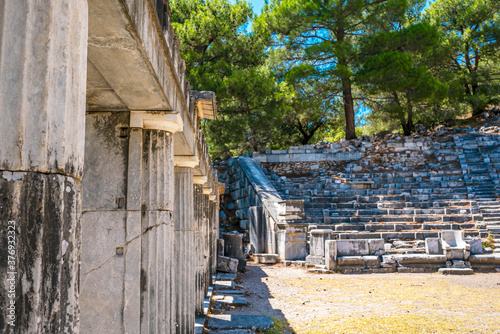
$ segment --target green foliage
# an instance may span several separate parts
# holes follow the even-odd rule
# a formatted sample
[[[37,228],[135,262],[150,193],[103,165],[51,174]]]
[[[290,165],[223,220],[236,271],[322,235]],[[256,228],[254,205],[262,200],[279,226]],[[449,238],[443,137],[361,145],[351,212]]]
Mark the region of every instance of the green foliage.
[[[247,32],[249,21],[255,18],[249,4],[244,1],[230,2],[226,0],[172,0],[171,4],[172,8],[172,22],[175,32],[179,35],[183,57],[186,62],[186,75],[194,90],[210,90],[216,92],[219,112],[217,119],[203,124],[206,133],[210,151],[214,158],[219,158],[226,154],[237,155],[250,151],[262,149],[274,141],[275,131],[282,123],[281,113],[290,92],[285,83],[279,83],[271,67],[268,50],[271,43],[270,36],[265,30]]]
[[[380,27],[384,19],[401,16],[407,7],[406,0],[348,0],[344,1],[328,0],[291,0],[285,1],[273,0],[270,5],[265,8],[265,12],[260,19],[261,24],[267,25],[270,30],[277,33],[280,42],[290,52],[285,59],[292,66],[297,66],[299,70],[291,70],[290,74],[294,80],[308,80],[320,85],[320,89],[316,89],[316,97],[322,101],[329,101],[332,110],[336,110],[339,103],[343,105],[344,113],[346,138],[351,139],[356,137],[354,120],[355,100],[353,93],[353,83],[355,67],[358,55],[358,42],[360,37]]]
[[[448,74],[447,79],[462,87],[461,100],[465,102],[471,107],[474,114],[482,112],[488,104],[499,103],[500,79],[500,73],[491,69],[498,66],[500,54],[500,0],[436,0],[428,12],[428,19],[440,28],[445,37],[442,42],[443,47],[450,50],[447,66],[445,70]]]
[[[371,95],[378,95],[378,99],[367,103],[374,110],[387,113],[392,117],[398,119],[405,135],[409,135],[413,127],[414,114],[417,110],[426,108],[428,102],[443,100],[448,91],[447,85],[439,81],[432,73],[429,66],[429,55],[438,44],[439,34],[436,28],[427,23],[417,23],[393,31],[376,33],[364,39],[361,45],[361,68],[357,73],[356,78],[359,84]]]
[[[487,106],[500,102],[500,0],[437,0],[424,12],[426,0],[270,0],[259,17],[255,17],[249,4],[242,0],[171,0],[172,25],[179,36],[188,79],[195,90],[210,90],[216,92],[219,112],[218,119],[202,123],[212,156],[238,155],[267,148],[279,149],[326,140],[337,140],[344,136],[350,139],[362,133],[401,129],[408,135],[416,123],[433,126],[443,122],[451,122],[470,108],[477,114]],[[369,111],[363,122],[355,121],[354,111],[360,108]],[[356,129],[355,123],[364,124]]]
[[[273,321],[274,325],[273,328],[265,332],[265,333],[270,334],[291,334],[295,333],[295,332],[286,319],[283,319],[275,317],[271,317]]]

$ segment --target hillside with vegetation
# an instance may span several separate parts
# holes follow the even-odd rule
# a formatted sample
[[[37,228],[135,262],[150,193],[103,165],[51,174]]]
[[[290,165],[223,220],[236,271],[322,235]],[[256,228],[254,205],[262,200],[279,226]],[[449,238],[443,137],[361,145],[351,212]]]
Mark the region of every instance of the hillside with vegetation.
[[[344,138],[351,139],[385,130],[411,134],[419,123],[427,128],[464,122],[468,118],[472,121],[479,115],[500,102],[500,0],[437,0],[430,3],[424,0],[270,0],[259,15],[255,15],[250,4],[245,1],[213,0],[171,0],[172,24],[180,39],[181,51],[186,62],[186,74],[194,90],[210,90],[216,92],[219,112],[217,119],[203,123],[212,156],[217,159],[227,155],[238,155],[267,148],[276,149]]]

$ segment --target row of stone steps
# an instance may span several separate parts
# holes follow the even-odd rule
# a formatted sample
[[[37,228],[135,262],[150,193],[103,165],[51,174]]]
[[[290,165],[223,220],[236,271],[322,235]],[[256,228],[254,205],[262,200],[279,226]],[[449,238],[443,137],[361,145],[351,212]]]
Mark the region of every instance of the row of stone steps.
[[[245,297],[245,291],[240,289],[235,289],[235,281],[237,274],[233,273],[221,273],[219,271],[214,279],[213,292],[209,294],[208,301],[210,308],[207,308],[205,317],[196,317],[195,334],[207,333],[226,334],[249,334],[267,331],[273,327],[273,321],[269,316],[257,315],[242,315],[220,314],[214,314],[214,310],[218,313],[229,307],[239,307],[248,305],[248,301]]]
[[[356,196],[377,196],[382,200],[390,201],[391,198],[380,198],[381,196],[395,196],[399,195],[404,196],[412,195],[414,196],[425,195],[429,196],[428,198],[422,197],[423,198],[416,197],[406,200],[403,198],[400,200],[411,201],[440,200],[467,199],[469,198],[467,188],[454,189],[454,188],[423,188],[416,189],[386,188],[384,189],[352,189],[332,191],[332,197],[355,197],[351,200],[356,200]],[[278,190],[283,198],[288,199],[311,198],[318,198],[314,194],[316,190],[310,189],[305,189],[281,188],[276,190]],[[392,200],[398,200],[397,198]]]
[[[348,208],[338,208],[336,203],[309,203],[304,206],[311,214],[318,213],[321,215],[333,217],[338,216],[350,217],[353,216],[385,216],[402,215],[406,216],[423,215],[466,215],[479,210],[472,208],[428,208],[424,209],[418,208],[405,208],[401,209],[383,208],[369,208],[365,209],[355,208],[352,209]],[[489,212],[482,211],[484,217],[496,217],[499,213],[495,211]]]
[[[341,223],[334,226],[335,231],[344,232],[353,232],[357,231],[361,232],[366,231],[370,232],[389,231],[411,231],[415,230],[426,231],[437,231],[454,229],[455,230],[463,229],[463,230],[467,229],[474,230],[477,224],[473,223],[460,224],[448,223],[435,223],[431,224],[399,223],[392,224],[382,223],[368,223],[359,224],[353,223]]]
[[[379,171],[377,167],[369,171],[358,171],[348,168],[333,175],[327,171],[319,175],[294,178],[281,178],[276,175],[271,175],[275,186],[284,199],[303,199],[306,218],[309,223],[330,225],[338,231],[348,233],[352,231],[403,231],[411,229],[431,230],[454,229],[469,229],[500,226],[500,204],[497,200],[498,177],[497,172],[500,168],[500,136],[491,136],[480,133],[470,133],[442,139],[446,142],[434,142],[428,154],[434,154],[439,164],[431,164],[429,169],[414,171],[399,170]]]

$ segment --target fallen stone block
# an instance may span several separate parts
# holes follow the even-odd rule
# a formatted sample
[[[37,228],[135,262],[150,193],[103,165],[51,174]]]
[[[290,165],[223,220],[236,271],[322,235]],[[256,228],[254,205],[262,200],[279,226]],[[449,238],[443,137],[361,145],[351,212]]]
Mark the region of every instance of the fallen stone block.
[[[209,329],[222,330],[233,330],[250,329],[256,331],[265,331],[273,327],[273,323],[272,319],[268,316],[256,315],[208,315],[207,326]]]
[[[232,234],[223,234],[222,237],[224,241],[224,255],[228,257],[235,258],[240,259],[238,258],[243,258],[242,235]]]
[[[238,261],[237,271],[243,273],[246,271],[247,259],[245,258],[239,258]]]
[[[229,289],[225,289],[217,292],[218,294],[222,294],[237,295],[243,295],[245,292],[245,290],[239,290]]]
[[[278,254],[254,254],[253,256],[253,260],[258,263],[265,264],[274,264],[279,262],[279,259]]]
[[[307,264],[316,265],[321,265],[325,263],[325,259],[324,256],[316,255],[308,255],[306,258],[306,262]]]
[[[438,271],[440,274],[449,275],[470,275],[474,273],[472,268],[439,268]]]
[[[337,240],[337,256],[341,257],[342,256],[356,256],[369,255],[370,253],[369,244],[367,240]],[[374,244],[374,248],[375,246],[377,244]]]
[[[235,285],[234,281],[215,281],[214,284],[214,290],[234,290],[235,286]]]
[[[249,329],[238,329],[234,330],[211,330],[210,333],[213,334],[251,334],[255,333],[251,330]]]
[[[441,239],[439,238],[427,238],[425,239],[425,243],[426,253],[429,254],[435,255],[438,254],[443,254],[443,250],[441,244]]]
[[[368,242],[369,250],[369,254],[372,255],[381,255],[385,253],[384,239],[368,239],[367,242]]]
[[[221,272],[230,273],[236,273],[238,268],[238,260],[236,259],[231,258],[223,256],[218,256],[217,261],[217,271]]]
[[[362,256],[344,256],[338,258],[338,265],[341,266],[360,266],[364,267],[365,265],[365,263]]]
[[[236,273],[217,273],[216,278],[216,280],[221,281],[234,281],[236,278]]]
[[[482,242],[481,238],[470,238],[472,239],[467,239],[464,241],[470,245],[470,253],[473,254],[481,254],[483,253],[483,249]]]
[[[217,295],[212,298],[216,301],[215,306],[217,308],[223,306],[243,306],[248,305],[248,301],[243,297],[240,295],[233,296],[231,295]]]

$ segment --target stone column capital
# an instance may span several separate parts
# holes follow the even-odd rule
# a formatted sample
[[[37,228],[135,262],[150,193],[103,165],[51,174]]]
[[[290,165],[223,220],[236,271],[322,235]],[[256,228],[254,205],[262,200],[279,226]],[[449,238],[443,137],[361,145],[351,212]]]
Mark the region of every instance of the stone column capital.
[[[174,133],[178,131],[182,131],[183,127],[183,123],[182,118],[179,112],[165,111],[144,111],[130,110],[130,128],[138,128],[159,130],[163,130],[169,132]]]
[[[206,195],[212,195],[213,193],[212,189],[210,187],[206,186],[204,186],[203,189],[203,194]]]
[[[195,175],[193,178],[193,183],[197,185],[203,185],[207,183],[208,181],[208,180],[207,176],[201,175]]]
[[[177,167],[194,168],[199,165],[199,158],[196,156],[174,156],[174,166]]]

